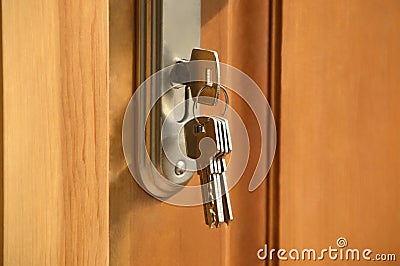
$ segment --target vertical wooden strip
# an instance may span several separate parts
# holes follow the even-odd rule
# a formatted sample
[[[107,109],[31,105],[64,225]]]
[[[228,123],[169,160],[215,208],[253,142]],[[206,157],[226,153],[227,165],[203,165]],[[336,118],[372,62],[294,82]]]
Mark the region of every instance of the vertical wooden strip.
[[[271,53],[269,48],[271,44],[270,21],[270,1],[254,1],[250,2],[231,0],[210,1],[204,0],[202,14],[203,18],[202,37],[202,44],[204,48],[216,50],[219,54],[221,61],[241,70],[251,77],[259,86],[268,99],[270,97],[268,87],[271,77],[271,68],[276,66],[269,63]],[[267,191],[268,181],[264,183],[255,191],[251,193],[247,189],[258,160],[260,139],[258,125],[254,123],[255,119],[254,115],[249,107],[239,96],[230,93],[231,104],[243,119],[250,136],[250,159],[241,181],[231,191],[231,195],[234,217],[234,221],[226,230],[222,240],[224,244],[223,253],[225,257],[225,265],[239,265],[260,263],[257,258],[257,250],[265,245],[267,238],[267,196],[271,197]],[[241,143],[235,143],[235,153],[247,147],[241,147]]]
[[[107,0],[97,1],[30,1],[2,1],[3,72],[4,162],[4,265],[108,265],[108,260],[108,4]]]
[[[269,51],[268,59],[269,65],[268,70],[269,70],[267,91],[268,89],[268,100],[271,106],[275,121],[277,133],[276,153],[269,156],[273,156],[273,162],[267,180],[267,191],[266,195],[267,201],[267,243],[270,248],[279,248],[279,198],[280,186],[279,182],[280,166],[280,126],[281,114],[280,110],[281,94],[281,56],[282,34],[282,0],[270,0],[269,21],[269,43],[268,47]],[[278,265],[278,260],[267,260],[267,265]]]
[[[134,42],[140,39],[134,38],[135,0],[110,0],[110,115],[109,119],[110,127],[110,167],[109,171],[110,179],[110,265],[136,265],[131,258],[133,251],[132,243],[134,238],[140,242],[130,227],[130,222],[135,220],[133,216],[135,211],[136,196],[142,188],[136,186],[135,180],[132,178],[124,158],[122,146],[122,126],[125,109],[132,95],[134,79],[133,81],[135,68],[133,67],[134,61]]]
[[[3,262],[4,252],[4,184],[3,186],[4,180],[4,139],[3,128],[4,130],[3,123],[3,66],[3,52],[2,37],[0,40],[0,262]],[[2,36],[2,3],[0,0],[0,36]]]
[[[60,0],[59,5],[60,30],[61,62],[61,81],[62,113],[64,117],[61,127],[66,134],[62,135],[63,162],[62,166],[64,193],[64,202],[68,202],[69,206],[64,206],[65,216],[65,228],[73,234],[67,234],[66,249],[66,264],[75,263],[79,264],[102,265],[107,263],[108,255],[108,129],[108,2],[93,0],[70,1]]]
[[[237,110],[246,126],[250,141],[250,154],[249,161],[242,179],[232,190],[232,205],[234,209],[235,220],[230,229],[230,265],[250,265],[263,264],[257,257],[257,251],[264,246],[267,240],[267,185],[268,180],[264,181],[256,191],[248,192],[248,186],[259,159],[261,138],[258,124],[252,111],[248,105],[236,95],[231,94],[232,107]],[[268,99],[268,83],[270,71],[269,66],[269,26],[270,2],[264,0],[250,1],[233,1],[228,1],[229,8],[227,41],[228,45],[228,54],[227,63],[241,70],[254,80]],[[236,152],[247,149],[240,143],[235,143]],[[264,161],[259,163],[266,164]]]

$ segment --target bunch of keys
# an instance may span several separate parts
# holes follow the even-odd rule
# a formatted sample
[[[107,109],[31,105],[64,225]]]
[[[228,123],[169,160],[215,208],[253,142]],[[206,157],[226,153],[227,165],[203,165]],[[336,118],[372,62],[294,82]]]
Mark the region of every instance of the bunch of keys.
[[[194,159],[199,159],[202,155],[200,149],[200,144],[203,139],[210,138],[215,142],[216,148],[215,154],[211,154],[210,158],[202,158],[202,160],[197,160],[198,174],[199,174],[202,187],[203,204],[206,224],[211,227],[218,227],[223,223],[229,224],[233,219],[232,211],[227,183],[226,170],[227,169],[225,156],[232,151],[232,145],[228,122],[226,118],[215,116],[203,116],[196,117],[185,124],[184,128],[185,132],[186,147],[188,156]]]

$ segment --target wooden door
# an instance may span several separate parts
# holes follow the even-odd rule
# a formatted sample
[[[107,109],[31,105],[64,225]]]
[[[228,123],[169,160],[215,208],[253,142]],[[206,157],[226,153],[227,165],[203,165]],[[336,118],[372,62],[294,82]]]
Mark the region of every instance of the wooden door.
[[[279,247],[284,248],[325,248],[329,246],[337,247],[336,240],[340,237],[347,238],[348,248],[369,248],[376,253],[395,253],[399,261],[400,229],[400,104],[399,76],[400,62],[400,36],[399,32],[400,18],[400,1],[360,1],[356,0],[348,1],[335,0],[329,1],[288,1],[283,1],[282,33],[281,104],[280,158]],[[319,265],[379,265],[376,261],[367,262],[333,261],[326,259]],[[297,264],[289,261],[281,264]],[[385,262],[394,266],[397,262]]]

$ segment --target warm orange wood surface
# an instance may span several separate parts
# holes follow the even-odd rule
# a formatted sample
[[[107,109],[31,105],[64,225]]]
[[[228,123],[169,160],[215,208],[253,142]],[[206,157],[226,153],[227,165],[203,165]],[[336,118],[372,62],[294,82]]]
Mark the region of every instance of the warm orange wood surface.
[[[400,187],[400,118],[399,91],[400,45],[399,24],[400,2],[395,0],[375,1],[371,0],[283,1],[282,44],[271,36],[279,35],[280,28],[273,27],[277,1],[202,0],[202,47],[217,50],[221,60],[242,70],[256,81],[271,100],[281,128],[280,135],[279,160],[272,177],[252,194],[246,190],[257,160],[259,138],[256,128],[251,122],[251,110],[236,96],[231,94],[231,103],[245,119],[251,135],[251,160],[241,181],[231,192],[235,221],[228,227],[210,230],[204,224],[202,207],[174,207],[153,199],[136,184],[126,167],[121,146],[121,130],[123,114],[134,89],[135,0],[110,0],[110,25],[108,25],[108,1],[32,1],[2,1],[2,90],[3,220],[3,265],[155,265],[264,265],[256,256],[256,251],[269,241],[279,244],[278,248],[323,248],[336,245],[337,237],[346,237],[350,248],[370,248],[376,252],[397,253],[400,246],[400,197],[398,191]],[[320,265],[364,265],[363,262],[332,262],[326,259]],[[271,216],[277,207],[279,219]],[[108,28],[111,52],[108,57]],[[233,145],[240,151],[240,144]]]
[[[289,0],[283,2],[283,21],[281,123],[280,230],[280,248],[324,248],[330,245],[336,248],[336,238],[346,237],[350,248],[369,248],[377,252],[396,253],[399,261],[400,233],[400,162],[400,86],[400,36],[399,32],[400,18],[400,2],[395,0],[375,1],[356,0],[302,1]],[[320,265],[354,265],[350,262],[324,260]],[[378,265],[378,262],[355,262],[355,265]],[[296,265],[309,265],[298,261]]]
[[[275,241],[275,218],[266,216],[279,206],[279,246],[274,248],[323,248],[336,245],[337,237],[346,237],[351,248],[369,248],[377,252],[398,254],[400,217],[399,177],[400,173],[400,113],[399,100],[400,36],[398,32],[400,5],[398,1],[353,0],[301,1],[287,0],[283,2],[281,80],[277,69],[280,49],[269,31],[271,27],[271,5],[277,1],[203,0],[202,47],[217,50],[221,60],[242,70],[255,80],[265,92],[279,93],[271,100],[280,114],[280,130],[279,164],[272,178],[251,194],[247,188],[258,154],[257,146],[259,138],[253,124],[246,121],[250,132],[256,132],[251,138],[252,157],[243,178],[231,193],[235,220],[230,226],[211,230],[204,226],[202,207],[175,207],[160,202],[147,195],[132,179],[124,161],[121,144],[121,129],[124,110],[134,89],[134,23],[135,1],[110,0],[110,54],[108,58],[108,1],[51,2],[50,1],[2,1],[3,111],[2,131],[3,151],[3,265],[108,265],[151,265],[264,265],[255,254],[267,241]],[[243,117],[251,118],[251,112],[237,96],[231,94],[232,104]],[[363,262],[332,262],[326,259],[321,265],[363,265]],[[271,190],[279,186],[279,205],[269,206],[268,197],[277,204]]]
[[[230,226],[211,230],[204,224],[203,211],[202,207],[175,207],[158,201],[149,196],[135,183],[125,164],[121,144],[121,131],[123,114],[132,92],[132,85],[135,81],[133,64],[134,60],[133,44],[134,28],[134,1],[111,0],[110,5],[110,214],[110,265],[238,265],[264,263],[257,261],[256,252],[266,242],[266,182],[255,192],[249,193],[247,189],[256,162],[251,162],[247,168],[245,176],[233,190],[231,196],[234,214],[234,221]],[[231,64],[249,74],[265,92],[268,76],[268,1],[255,1],[249,4],[243,1],[205,0],[202,4],[202,47],[217,50],[222,62]],[[240,99],[231,95],[233,103],[243,116],[250,116],[250,111]],[[253,135],[252,147],[256,149],[253,158],[257,159],[257,144],[259,136]],[[240,143],[235,143],[235,149],[240,150]],[[247,16],[250,12],[254,16]]]
[[[203,1],[202,47],[218,51],[221,61],[239,69],[251,77],[266,94],[269,75],[268,48],[269,44],[269,23],[270,1],[209,1]],[[250,156],[248,165],[242,178],[231,192],[231,198],[235,219],[227,232],[227,248],[229,252],[229,260],[226,265],[262,265],[263,262],[258,261],[256,253],[258,249],[262,247],[267,239],[267,181],[263,183],[256,191],[250,193],[247,188],[258,160],[260,140],[259,129],[254,116],[247,104],[237,95],[230,93],[231,104],[241,117],[248,131],[250,142]],[[234,149],[238,152],[246,147],[241,147],[242,143],[235,143]]]
[[[13,0],[2,2],[3,78],[3,151],[4,169],[3,173],[4,191],[4,265],[108,265],[108,185],[108,4],[107,0],[51,1],[37,0],[33,1]]]

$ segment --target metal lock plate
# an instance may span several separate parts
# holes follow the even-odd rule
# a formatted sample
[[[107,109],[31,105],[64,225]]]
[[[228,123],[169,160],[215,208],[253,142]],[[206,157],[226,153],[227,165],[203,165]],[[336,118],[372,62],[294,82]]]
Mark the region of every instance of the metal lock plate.
[[[137,24],[137,49],[138,53],[136,65],[137,87],[148,78],[162,68],[175,64],[178,60],[189,57],[192,48],[200,46],[201,12],[201,0],[182,1],[178,0],[137,0],[138,11]],[[166,124],[168,129],[176,129],[193,116],[185,114],[185,105],[179,105],[186,97],[185,88],[168,90],[171,86],[171,76],[165,75],[154,88],[149,95],[141,94],[141,113],[146,113],[146,110],[151,110],[149,117],[140,116],[140,120],[145,120],[146,125],[146,150],[140,150],[138,154],[138,162],[144,162],[149,157],[154,167],[158,173],[143,175],[141,181],[149,192],[160,197],[169,197],[177,193],[183,187],[178,185],[185,185],[192,177],[194,172],[185,170],[185,158],[180,158],[172,161],[166,156],[165,149],[185,150],[185,142],[182,134],[176,131],[166,132],[168,139],[162,139],[161,129]],[[158,100],[154,106],[148,106],[149,99],[154,99],[154,95],[164,91],[168,91]],[[165,144],[169,147],[163,147],[161,143]],[[175,108],[178,105],[182,107]]]

